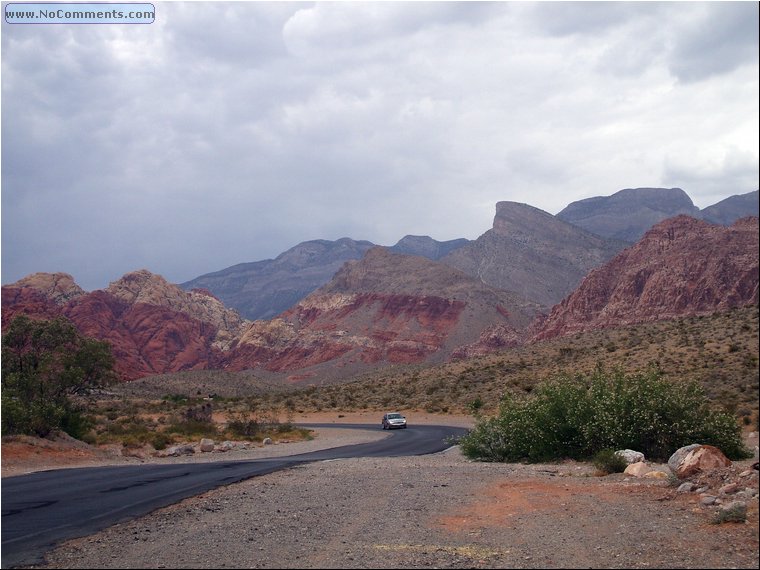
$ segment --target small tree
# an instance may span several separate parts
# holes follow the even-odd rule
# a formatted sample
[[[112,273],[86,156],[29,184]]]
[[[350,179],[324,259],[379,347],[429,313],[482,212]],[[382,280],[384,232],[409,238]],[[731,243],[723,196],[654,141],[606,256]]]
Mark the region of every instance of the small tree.
[[[30,434],[44,437],[52,431],[60,429],[75,437],[83,436],[87,424],[84,413],[88,399],[94,389],[109,384],[114,378],[114,361],[109,343],[82,337],[70,322],[62,318],[49,321],[37,321],[21,315],[11,322],[2,338],[2,434]]]

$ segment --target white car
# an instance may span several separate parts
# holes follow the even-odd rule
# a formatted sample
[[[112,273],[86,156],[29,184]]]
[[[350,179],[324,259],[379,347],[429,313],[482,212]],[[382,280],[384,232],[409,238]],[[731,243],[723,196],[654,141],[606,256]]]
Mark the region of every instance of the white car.
[[[407,428],[407,423],[406,418],[401,414],[397,412],[393,412],[384,414],[382,421],[382,429]]]

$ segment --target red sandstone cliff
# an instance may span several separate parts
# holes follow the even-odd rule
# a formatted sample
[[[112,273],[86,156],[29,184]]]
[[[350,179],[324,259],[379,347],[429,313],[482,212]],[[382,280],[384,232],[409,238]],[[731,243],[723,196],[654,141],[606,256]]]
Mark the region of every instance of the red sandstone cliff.
[[[243,322],[235,312],[224,308],[222,303],[206,292],[185,292],[158,276],[142,269],[126,275],[103,290],[86,293],[66,274],[34,274],[2,289],[2,317],[4,326],[18,314],[47,319],[63,316],[71,320],[83,335],[110,342],[116,359],[116,370],[124,379],[134,379],[145,375],[216,366],[222,352],[239,333]]]
[[[590,272],[577,289],[552,309],[550,315],[532,326],[532,341],[540,340],[594,329],[607,328],[694,315],[704,315],[736,307],[758,303],[758,217],[740,219],[728,228],[681,215],[661,222],[648,231],[639,242],[624,250],[603,266]]]

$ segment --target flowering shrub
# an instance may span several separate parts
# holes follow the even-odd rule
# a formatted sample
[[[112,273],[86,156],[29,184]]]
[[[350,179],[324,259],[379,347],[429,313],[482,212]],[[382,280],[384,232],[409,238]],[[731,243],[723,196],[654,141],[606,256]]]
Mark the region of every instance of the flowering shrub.
[[[478,419],[473,430],[459,440],[462,451],[469,458],[487,461],[528,461],[535,462],[565,458],[588,460],[603,449],[633,449],[643,452],[648,459],[665,461],[678,448],[692,443],[711,444],[721,449],[730,459],[748,458],[749,453],[742,443],[740,426],[732,415],[713,409],[698,383],[671,382],[664,379],[657,368],[629,375],[619,370],[608,373],[600,368],[590,375],[562,375],[538,385],[531,395],[519,398],[508,395],[502,398],[497,416]]]

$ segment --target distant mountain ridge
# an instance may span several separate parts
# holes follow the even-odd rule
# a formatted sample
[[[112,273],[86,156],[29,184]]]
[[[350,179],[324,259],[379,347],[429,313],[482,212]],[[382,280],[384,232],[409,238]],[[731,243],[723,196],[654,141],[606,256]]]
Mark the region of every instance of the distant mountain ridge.
[[[509,331],[511,345],[519,344],[540,307],[511,293],[494,289],[451,267],[420,257],[394,253],[383,247],[377,247],[368,251],[363,259],[346,263],[330,282],[305,298],[276,320],[251,322],[227,359],[229,369],[244,369],[253,365],[273,371],[299,370],[298,379],[308,378],[321,365],[329,364],[334,375],[340,370],[353,371],[380,364],[442,361],[459,345],[476,341],[483,328],[497,324]]]
[[[516,213],[512,228],[501,222],[501,230],[493,228],[474,241],[462,238],[440,242],[428,236],[407,235],[388,248],[393,252],[419,256],[446,263],[482,280],[489,285],[515,291],[546,306],[554,305],[575,287],[588,270],[599,265],[619,250],[635,241],[654,224],[672,215],[690,212],[699,218],[700,212],[682,189],[646,188],[622,190],[608,197],[596,197],[572,203],[556,216],[523,204],[523,222]],[[345,238],[334,241],[314,240],[300,243],[274,259],[239,264],[214,272],[205,274],[180,285],[183,289],[205,288],[244,317],[251,320],[270,319],[295,305],[298,301],[328,282],[346,261],[360,259],[374,244],[368,241]],[[757,192],[729,198],[703,210],[705,219],[726,225],[741,217],[757,214]],[[588,236],[582,239],[566,228],[564,237],[557,229],[557,219],[596,235],[596,243]],[[543,247],[536,242],[541,231],[554,232],[554,237],[547,235]],[[509,267],[502,267],[499,258],[507,255],[512,260]],[[507,213],[499,213],[510,201],[497,208],[497,218]],[[572,244],[574,239],[580,239],[574,253]],[[562,248],[556,254],[550,244]],[[542,215],[529,216],[531,209]],[[589,245],[589,251],[583,251],[585,242]]]
[[[252,320],[270,319],[295,305],[300,300],[329,281],[345,262],[360,259],[368,249],[377,246],[369,241],[344,238],[335,241],[323,240],[313,240],[301,243],[281,254],[275,259],[239,264],[214,272],[203,275],[179,285],[184,289],[206,288],[227,305],[238,310],[243,317]],[[434,260],[469,242],[465,238],[441,242],[426,236],[409,236],[404,237],[395,245],[389,248],[395,252],[425,257]]]
[[[729,197],[715,204],[701,210],[701,218],[709,222],[727,226],[732,224],[739,219],[749,216],[760,217],[760,211],[759,192],[755,191],[748,193]]]
[[[419,257],[393,253],[382,247],[374,247],[360,260],[346,263],[328,284],[306,298],[274,320],[246,321],[205,290],[186,291],[145,269],[126,274],[103,290],[84,292],[66,274],[38,274],[2,288],[3,326],[22,313],[33,318],[67,318],[86,336],[110,342],[117,362],[117,371],[127,380],[150,375],[197,369],[255,369],[290,373],[296,379],[310,378],[315,367],[328,366],[337,374],[387,364],[445,360],[460,343],[473,343],[485,326],[500,325],[506,345],[521,343],[530,323],[541,308],[508,292],[493,289],[451,267]]]
[[[419,236],[407,235],[389,248],[392,252],[420,256],[436,261],[453,251],[470,243],[470,240],[462,238],[440,242],[435,240],[428,236]]]
[[[273,259],[235,265],[222,270],[200,276],[180,285],[183,289],[206,288],[228,306],[234,308],[244,317],[251,320],[272,318],[291,307],[301,299],[328,281],[346,261],[360,259],[374,244],[367,241],[355,241],[347,237],[334,241],[324,240],[314,240],[300,243]]]
[[[638,240],[653,226],[663,220],[683,214],[723,225],[730,225],[739,218],[758,215],[758,191],[732,196],[702,210],[695,206],[689,196],[681,188],[629,188],[617,192],[609,196],[599,196],[573,202],[557,214],[558,218],[601,236],[621,240],[632,243]]]
[[[595,197],[573,202],[557,214],[558,218],[601,236],[617,239],[630,243],[635,242],[653,225],[665,219],[681,214],[699,217],[699,209],[693,203],[690,197],[681,188],[629,188],[617,192],[610,196]]]

